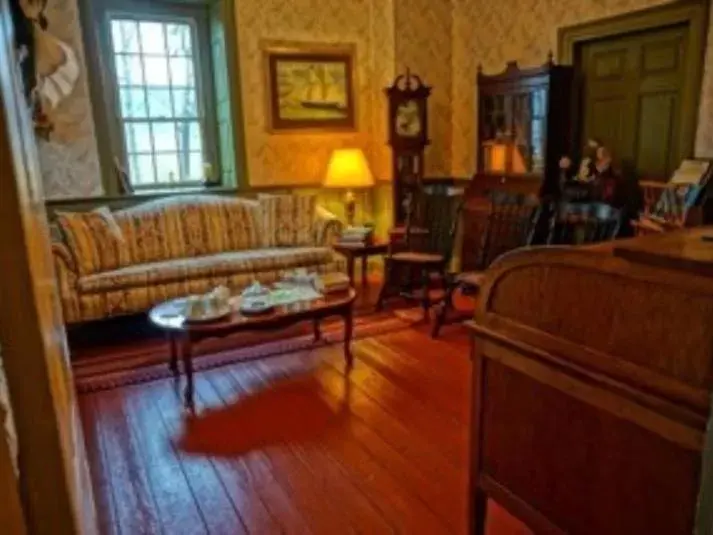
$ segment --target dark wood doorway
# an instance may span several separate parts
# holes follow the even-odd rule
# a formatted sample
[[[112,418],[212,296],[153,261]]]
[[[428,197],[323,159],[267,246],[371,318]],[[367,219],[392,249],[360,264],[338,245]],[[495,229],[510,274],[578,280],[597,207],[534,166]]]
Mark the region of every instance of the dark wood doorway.
[[[585,43],[578,47],[577,62],[582,82],[582,145],[589,138],[598,138],[611,148],[620,164],[634,169],[639,177],[668,178],[686,155],[682,148],[680,133],[685,96],[684,88],[690,60],[688,53],[689,31],[687,25],[678,25],[670,28],[657,29],[626,36],[618,36]]]
[[[694,144],[698,115],[709,6],[708,0],[681,0],[670,4],[560,29],[558,55],[559,63],[576,65],[581,76],[582,96],[576,138],[583,144],[588,138],[597,137],[613,149],[615,158],[627,174],[641,178],[667,180],[682,159],[694,156]]]

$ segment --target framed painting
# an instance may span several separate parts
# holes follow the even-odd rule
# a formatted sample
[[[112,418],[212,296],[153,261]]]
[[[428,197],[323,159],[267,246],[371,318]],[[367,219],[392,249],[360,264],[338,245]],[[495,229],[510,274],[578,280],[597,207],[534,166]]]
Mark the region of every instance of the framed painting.
[[[276,45],[265,46],[265,61],[268,122],[267,127],[270,132],[304,131],[348,131],[356,129],[355,82],[354,66],[355,60],[355,45]]]

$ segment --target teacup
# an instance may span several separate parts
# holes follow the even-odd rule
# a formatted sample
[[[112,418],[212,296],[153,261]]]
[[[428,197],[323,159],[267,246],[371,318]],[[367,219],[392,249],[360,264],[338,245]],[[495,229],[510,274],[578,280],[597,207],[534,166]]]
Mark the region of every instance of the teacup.
[[[212,316],[216,314],[220,310],[221,306],[220,300],[217,295],[209,294],[203,297],[204,313],[207,316]]]
[[[213,290],[212,294],[216,297],[219,309],[221,307],[227,306],[229,303],[231,295],[230,289],[224,286],[219,286]]]
[[[198,318],[202,317],[205,313],[205,304],[203,300],[200,296],[192,296],[186,299],[186,304],[185,315],[189,318]]]

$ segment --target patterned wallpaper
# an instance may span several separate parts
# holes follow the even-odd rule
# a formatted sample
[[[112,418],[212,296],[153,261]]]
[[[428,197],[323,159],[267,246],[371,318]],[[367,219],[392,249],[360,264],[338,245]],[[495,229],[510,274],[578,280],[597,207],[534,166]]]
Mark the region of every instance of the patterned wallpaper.
[[[241,0],[238,4],[238,24],[242,81],[250,178],[252,185],[283,184],[317,184],[321,179],[330,153],[336,147],[347,145],[360,146],[366,151],[376,178],[390,179],[390,150],[387,145],[387,106],[383,89],[391,83],[395,75],[409,67],[435,89],[429,102],[430,132],[434,141],[426,156],[427,175],[449,175],[451,166],[451,33],[453,17],[451,0],[322,0],[318,4],[310,0],[290,0],[290,11],[285,10],[283,0]],[[265,131],[265,103],[263,61],[261,43],[275,41],[357,43],[359,132],[351,134],[271,134]]]
[[[475,84],[477,64],[482,63],[486,72],[499,72],[508,60],[517,60],[525,67],[543,63],[549,50],[556,51],[558,28],[662,4],[668,0],[580,0],[576,3],[557,0],[244,0],[236,1],[248,165],[252,185],[316,185],[321,181],[331,150],[343,146],[363,147],[378,179],[390,180],[390,150],[387,145],[386,100],[382,90],[408,66],[434,88],[430,103],[430,133],[433,142],[426,155],[427,175],[470,175],[475,167],[474,149],[476,133]],[[291,41],[321,43],[354,43],[357,48],[358,131],[340,134],[269,134],[265,127],[265,101],[262,47],[268,41]],[[47,197],[101,195],[102,187],[86,80],[83,75],[72,96],[60,105],[53,117],[57,131],[51,143],[39,142]],[[708,43],[696,152],[699,156],[713,156],[713,44],[713,38]],[[48,17],[56,36],[72,45],[84,62],[75,0],[49,0]]]
[[[451,167],[452,135],[451,114],[452,102],[452,38],[453,16],[452,3],[448,0],[398,0],[395,7],[395,25],[397,29],[395,49],[396,64],[398,72],[404,72],[407,67],[424,78],[424,82],[434,88],[429,101],[429,133],[433,143],[426,151],[426,174],[432,176],[446,176],[450,174]]]
[[[68,45],[76,52],[80,67],[80,77],[71,94],[47,115],[55,127],[49,141],[38,140],[39,153],[44,182],[45,196],[50,199],[73,197],[89,197],[103,194],[98,152],[86,75],[86,71],[77,0],[49,0],[45,13],[49,23],[48,31],[55,37]]]
[[[379,123],[385,121],[385,111],[380,90],[387,85],[393,73],[393,18],[390,14],[391,1],[374,0],[291,0],[287,9],[284,0],[242,0],[237,3],[238,9],[237,16],[248,163],[251,184],[256,186],[273,185],[318,184],[322,180],[330,154],[336,147],[351,146],[363,148],[374,167],[374,174],[382,178],[387,171],[388,153],[384,156],[385,133]],[[352,133],[300,134],[283,133],[271,134],[266,131],[266,102],[263,57],[263,46],[271,41],[282,41],[314,43],[354,43],[357,48],[356,74],[357,96],[357,131]]]
[[[696,142],[696,156],[703,157],[713,158],[713,0],[711,1],[709,28],[709,33],[705,57],[705,61],[699,113],[699,121]]]
[[[476,137],[475,81],[478,63],[482,63],[485,73],[501,72],[508,60],[517,60],[521,66],[532,66],[544,63],[549,50],[557,51],[557,32],[559,28],[667,3],[661,0],[578,0],[574,2],[559,0],[454,0],[453,55],[454,72],[453,77],[452,135],[453,171],[454,175],[468,175],[475,169],[474,152]],[[711,39],[708,46],[696,149],[697,156],[713,156],[713,49]]]

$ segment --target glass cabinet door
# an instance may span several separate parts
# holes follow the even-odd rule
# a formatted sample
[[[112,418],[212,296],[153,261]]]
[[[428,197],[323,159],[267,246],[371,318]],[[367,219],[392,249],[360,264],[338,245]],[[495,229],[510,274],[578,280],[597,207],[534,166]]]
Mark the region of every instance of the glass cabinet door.
[[[482,135],[481,144],[481,153],[484,160],[484,168],[486,172],[495,173],[505,173],[509,171],[509,164],[505,148],[511,135],[510,130],[512,112],[511,107],[511,96],[506,94],[488,95],[483,97],[481,112],[483,116],[481,120]]]
[[[519,94],[514,97],[513,122],[512,172],[519,173],[541,174],[544,170],[545,164],[545,144],[546,134],[545,129],[546,113],[546,88],[536,88],[528,92]]]
[[[537,88],[531,94],[531,100],[530,139],[531,151],[530,172],[538,174],[544,173],[546,156],[545,154],[546,146],[546,123],[548,110],[547,109],[547,90],[544,88]]]
[[[519,174],[543,174],[545,165],[545,152],[547,105],[547,88],[533,88],[518,93],[483,96],[481,126],[482,130],[481,151],[485,172],[492,173]]]

